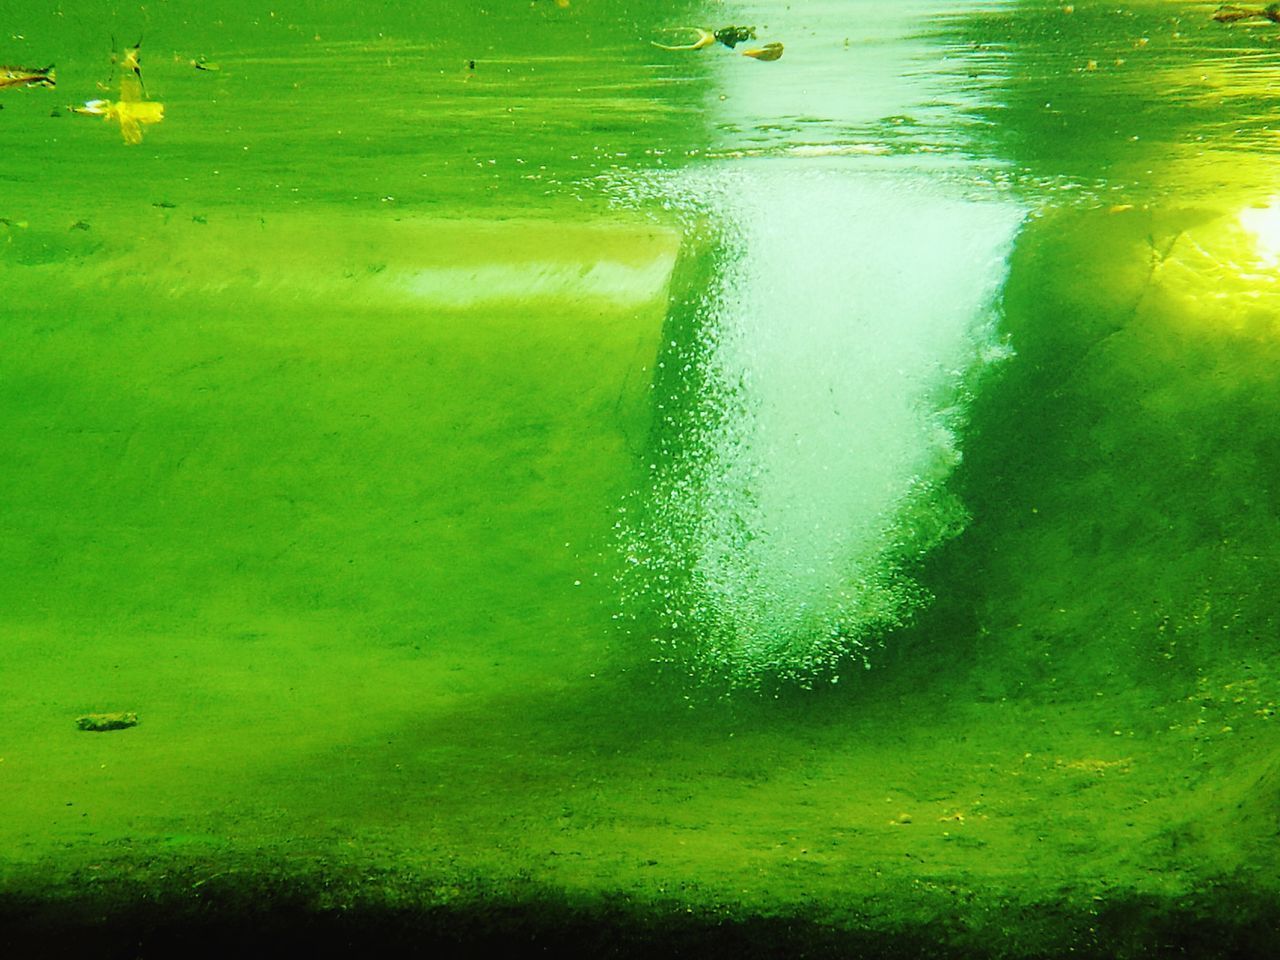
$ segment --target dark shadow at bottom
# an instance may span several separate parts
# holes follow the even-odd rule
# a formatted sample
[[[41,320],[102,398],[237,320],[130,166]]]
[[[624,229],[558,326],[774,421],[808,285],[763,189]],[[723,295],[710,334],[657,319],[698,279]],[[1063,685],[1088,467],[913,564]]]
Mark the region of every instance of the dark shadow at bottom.
[[[461,905],[365,901],[347,906],[317,907],[316,890],[291,886],[287,878],[240,876],[209,891],[123,896],[102,891],[43,899],[19,893],[0,894],[0,952],[11,957],[110,958],[305,956],[310,958],[360,956],[624,958],[638,957],[757,958],[883,958],[887,960],[985,960],[989,958],[1251,958],[1280,956],[1280,902],[1233,885],[1214,886],[1192,898],[1136,897],[1082,905],[956,902],[954,910],[908,921],[881,899],[872,913],[844,912],[834,921],[829,910],[815,908],[814,916],[750,914],[719,906],[713,910],[676,904],[638,904],[618,896],[575,903],[557,894],[528,900],[473,895]]]

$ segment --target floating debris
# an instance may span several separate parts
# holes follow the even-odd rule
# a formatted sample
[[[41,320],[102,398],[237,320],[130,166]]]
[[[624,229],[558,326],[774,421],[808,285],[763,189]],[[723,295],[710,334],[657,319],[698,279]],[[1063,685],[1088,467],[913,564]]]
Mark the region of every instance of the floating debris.
[[[689,44],[671,45],[664,44],[657,41],[651,41],[652,45],[661,49],[671,51],[690,51],[702,49],[712,45],[717,42],[715,32],[697,27],[690,27],[686,28],[672,28],[671,32],[693,31],[696,35],[696,39]]]
[[[87,714],[77,718],[76,725],[79,730],[93,732],[104,732],[124,729],[135,726],[139,723],[137,712],[111,712]]]
[[[1280,24],[1280,3],[1271,3],[1264,8],[1248,7],[1242,7],[1234,5],[1223,5],[1211,16],[1215,21],[1228,23],[1251,19],[1266,19]]]
[[[114,38],[112,60],[113,68],[118,67],[124,72],[132,73],[141,83],[142,75],[140,61],[141,39],[132,47],[118,54],[114,51]]]
[[[112,58],[113,65],[120,68],[120,98],[116,101],[101,99],[90,100],[78,107],[73,106],[68,109],[77,114],[101,117],[105,120],[119,122],[124,143],[132,145],[140,144],[143,138],[142,126],[161,122],[164,118],[164,104],[146,99],[141,75],[140,42],[119,56],[113,53]]]
[[[782,43],[776,42],[766,43],[763,47],[755,48],[750,48],[743,51],[743,55],[762,61],[775,61],[781,58],[784,49]]]
[[[135,145],[141,143],[143,137],[142,126],[161,122],[164,118],[164,104],[156,102],[124,99],[115,102],[100,99],[88,101],[80,107],[69,107],[71,111],[78,114],[92,116],[99,116],[108,121],[115,121],[120,124],[122,137],[126,144]]]
[[[749,40],[756,39],[756,30],[754,26],[743,27],[739,26],[727,26],[714,32],[715,40],[732,49],[739,43]]]
[[[199,71],[210,72],[220,72],[221,66],[217,63],[208,61],[205,57],[201,56],[189,61],[190,65]]]
[[[756,28],[752,26],[737,26],[731,25],[715,30],[699,27],[670,28],[669,32],[683,32],[692,31],[694,37],[690,43],[672,45],[651,41],[652,45],[664,50],[675,51],[690,51],[703,49],[718,43],[733,50],[738,44],[756,39]],[[766,61],[777,60],[782,56],[783,48],[782,43],[772,42],[759,47],[743,50],[744,55]]]
[[[31,87],[42,86],[52,88],[56,86],[56,68],[51,65],[43,68],[27,68],[15,66],[0,66],[0,89],[12,87]]]

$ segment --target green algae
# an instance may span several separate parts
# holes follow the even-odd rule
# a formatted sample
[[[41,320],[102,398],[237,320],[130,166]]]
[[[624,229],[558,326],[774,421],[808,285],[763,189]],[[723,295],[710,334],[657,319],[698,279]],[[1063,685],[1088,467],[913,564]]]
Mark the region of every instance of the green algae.
[[[602,227],[565,214],[607,205],[571,180],[604,170],[600,152],[574,152],[584,124],[614,153],[687,144],[700,99],[655,92],[642,59],[614,61],[624,92],[600,92],[603,114],[566,99],[584,68],[534,55],[581,49],[549,18],[523,32],[515,13],[480,39],[524,43],[522,67],[470,102],[466,77],[430,103],[465,132],[423,128],[402,81],[420,22],[378,51],[388,72],[342,101],[368,50],[325,38],[342,17],[302,4],[274,24],[225,4],[242,63],[210,23],[147,33],[149,87],[203,122],[184,126],[177,106],[135,154],[94,126],[40,115],[44,165],[6,173],[13,226],[0,236],[7,306],[3,372],[4,528],[0,900],[7,946],[172,950],[262,947],[307,936],[332,953],[355,943],[573,952],[910,956],[1255,956],[1274,944],[1277,823],[1274,508],[1275,343],[1267,297],[1238,277],[1237,198],[1185,159],[1168,166],[1197,198],[1120,210],[1054,197],[1018,237],[1004,298],[1004,330],[1016,355],[979,385],[953,490],[973,518],[966,532],[914,570],[936,599],[913,627],[885,636],[876,669],[829,689],[721,699],[660,672],[613,626],[614,510],[646,466],[637,456],[650,422],[635,341],[601,340],[601,330],[643,329],[648,354],[685,335],[658,282],[579,300],[563,277],[601,259],[639,264],[676,255],[658,210]],[[409,291],[391,280],[418,259],[461,268],[494,262],[552,280],[536,298],[442,299],[448,276]],[[1090,153],[1081,122],[1050,138],[1029,119],[1038,90],[1027,90],[1010,125],[1035,178],[1053,180],[1066,144],[1076,180],[1105,179],[1113,153]],[[335,125],[372,110],[383,138],[332,136],[295,154],[261,117],[285,77],[295,114]],[[85,738],[73,718],[126,704],[147,719],[126,737]],[[59,56],[59,90],[99,68],[88,25]],[[687,249],[670,296],[690,299],[715,265]],[[223,64],[216,78],[178,72],[166,54],[187,45]],[[513,88],[540,122],[513,134],[498,126]],[[6,136],[30,148],[18,122],[38,115],[28,97],[5,101]],[[525,182],[512,145],[528,132],[543,180]],[[646,4],[627,26],[640,39],[668,13]],[[464,53],[460,28],[431,67],[437,74]],[[293,270],[268,270],[264,257],[288,246]],[[1136,171],[1152,155],[1118,144]]]

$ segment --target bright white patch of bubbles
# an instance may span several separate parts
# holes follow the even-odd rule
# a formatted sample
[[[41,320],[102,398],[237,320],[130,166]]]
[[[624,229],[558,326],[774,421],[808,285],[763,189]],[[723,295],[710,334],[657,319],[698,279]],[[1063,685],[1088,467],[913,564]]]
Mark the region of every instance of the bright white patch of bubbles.
[[[1025,211],[1010,202],[960,197],[923,179],[772,159],[718,165],[658,178],[639,190],[682,212],[693,244],[706,247],[676,278],[697,289],[675,291],[670,338],[655,385],[658,418],[646,485],[624,504],[616,528],[624,555],[621,619],[656,643],[656,659],[746,687],[768,682],[835,681],[850,663],[870,664],[869,654],[887,630],[905,623],[929,598],[910,571],[929,550],[964,529],[965,507],[947,490],[947,479],[961,457],[957,439],[970,394],[983,369],[1009,352],[997,333],[997,308],[1010,248]]]

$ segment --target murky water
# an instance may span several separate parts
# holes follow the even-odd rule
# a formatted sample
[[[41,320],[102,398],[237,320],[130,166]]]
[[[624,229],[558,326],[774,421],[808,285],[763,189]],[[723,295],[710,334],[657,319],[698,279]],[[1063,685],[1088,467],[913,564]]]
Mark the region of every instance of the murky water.
[[[435,906],[626,896],[639,910],[804,915],[839,930],[947,929],[957,949],[1108,954],[1135,937],[1134,902],[1162,917],[1251,917],[1275,902],[1277,770],[1276,439],[1275,23],[1213,20],[1214,5],[1180,2],[661,3],[657,0],[349,5],[205,3],[1,5],[0,63],[56,70],[56,83],[0,88],[1,538],[0,790],[7,799],[0,878],[6,896],[202,897],[275,869],[324,910],[354,896]],[[728,24],[755,26],[754,40],[679,52],[654,46]],[[80,715],[136,712],[137,726],[102,734],[76,729]],[[743,56],[779,41],[781,59]]]

